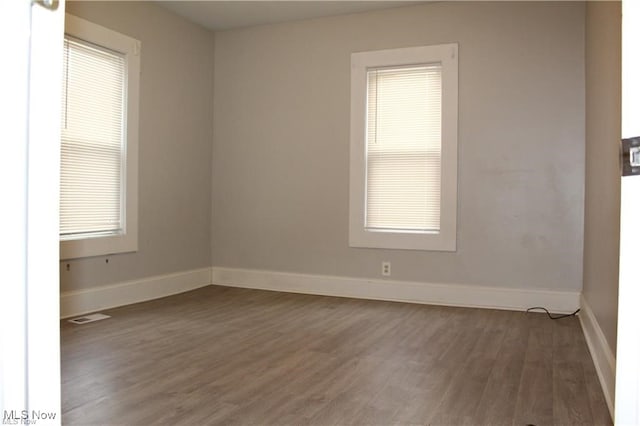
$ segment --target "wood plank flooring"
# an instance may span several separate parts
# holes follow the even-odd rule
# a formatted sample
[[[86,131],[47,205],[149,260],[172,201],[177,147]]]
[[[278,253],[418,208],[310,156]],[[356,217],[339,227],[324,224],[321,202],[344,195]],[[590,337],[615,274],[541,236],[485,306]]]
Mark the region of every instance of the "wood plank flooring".
[[[79,326],[62,321],[62,369],[63,425],[510,425],[609,425],[611,421],[577,317],[553,321],[543,314],[419,305],[303,295],[209,286],[190,292],[150,302],[104,311],[113,318]]]

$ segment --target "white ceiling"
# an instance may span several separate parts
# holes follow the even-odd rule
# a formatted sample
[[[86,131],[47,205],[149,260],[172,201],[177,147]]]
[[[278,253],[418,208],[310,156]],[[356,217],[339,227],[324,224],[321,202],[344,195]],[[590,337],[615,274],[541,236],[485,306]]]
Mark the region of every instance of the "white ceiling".
[[[212,30],[222,30],[319,17],[330,16],[403,6],[420,3],[422,1],[311,1],[307,0],[299,1],[273,1],[263,0],[261,1],[158,1],[159,4],[175,13]]]

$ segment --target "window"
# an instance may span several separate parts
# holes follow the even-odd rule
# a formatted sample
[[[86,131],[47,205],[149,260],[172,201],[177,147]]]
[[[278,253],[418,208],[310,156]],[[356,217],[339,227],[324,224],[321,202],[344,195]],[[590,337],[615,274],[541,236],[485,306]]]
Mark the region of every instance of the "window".
[[[449,251],[456,251],[457,166],[457,44],[440,45],[354,53],[351,58],[351,166],[350,189],[350,246],[361,247]]]
[[[66,259],[133,251],[137,251],[137,165],[139,61],[140,45],[139,41],[71,15],[67,14],[65,24],[63,81],[62,86],[60,214],[61,258]]]

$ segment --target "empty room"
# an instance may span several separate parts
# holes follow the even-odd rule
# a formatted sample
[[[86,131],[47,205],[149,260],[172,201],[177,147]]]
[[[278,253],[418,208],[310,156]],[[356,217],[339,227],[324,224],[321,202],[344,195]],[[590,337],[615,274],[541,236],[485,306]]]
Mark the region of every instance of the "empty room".
[[[29,138],[25,210],[26,243],[13,260],[26,265],[23,290],[10,294],[23,300],[2,315],[24,315],[25,323],[6,332],[2,341],[23,341],[3,356],[25,360],[16,368],[3,367],[3,418],[5,422],[34,422],[50,411],[52,424],[85,425],[601,425],[634,423],[640,364],[635,356],[633,308],[640,295],[625,288],[634,260],[625,244],[625,184],[635,177],[621,178],[621,160],[630,174],[640,173],[640,139],[624,130],[625,66],[626,56],[623,10],[632,1],[328,1],[41,1],[31,4],[31,55],[41,38],[49,67],[30,57],[28,123],[32,123],[38,93],[50,95],[51,117],[29,126],[28,138],[57,136],[41,152]],[[34,210],[49,224],[48,239],[32,244]],[[50,35],[40,38],[35,30],[51,19]],[[50,165],[48,175],[32,172],[40,161]],[[38,69],[49,81],[38,87]]]

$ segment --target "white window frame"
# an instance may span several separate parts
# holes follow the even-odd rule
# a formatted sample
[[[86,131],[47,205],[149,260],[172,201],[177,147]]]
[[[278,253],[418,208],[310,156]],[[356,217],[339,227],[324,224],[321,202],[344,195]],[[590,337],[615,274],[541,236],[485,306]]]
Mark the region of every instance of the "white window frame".
[[[456,251],[457,201],[457,138],[458,116],[458,43],[351,53],[351,121],[350,164],[350,197],[349,246],[354,247],[447,251]],[[414,65],[440,63],[442,67],[442,129],[440,230],[436,232],[373,231],[365,228],[366,204],[366,123],[367,101],[367,70],[372,68]]]
[[[124,205],[123,232],[115,235],[97,236],[60,241],[60,259],[69,259],[138,251],[138,125],[140,70],[140,55],[141,45],[140,41],[75,16],[66,13],[65,22],[65,33],[73,37],[120,53],[124,55],[126,67],[125,139],[124,146],[124,177],[123,181],[124,191],[123,201]]]

